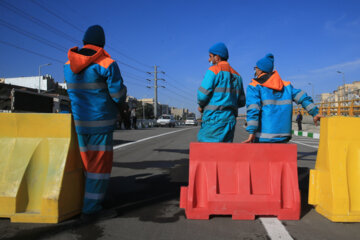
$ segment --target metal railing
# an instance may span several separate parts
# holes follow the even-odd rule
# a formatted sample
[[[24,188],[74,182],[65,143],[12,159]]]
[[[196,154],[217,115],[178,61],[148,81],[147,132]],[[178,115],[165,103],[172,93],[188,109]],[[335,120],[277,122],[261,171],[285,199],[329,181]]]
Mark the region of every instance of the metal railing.
[[[319,114],[323,115],[324,116],[355,116],[360,117],[360,99],[354,99],[352,100],[337,101],[331,102],[315,103],[319,108]],[[304,115],[309,115],[306,110],[305,110],[300,106],[295,106],[297,107],[293,107],[293,115],[298,115],[299,111]]]

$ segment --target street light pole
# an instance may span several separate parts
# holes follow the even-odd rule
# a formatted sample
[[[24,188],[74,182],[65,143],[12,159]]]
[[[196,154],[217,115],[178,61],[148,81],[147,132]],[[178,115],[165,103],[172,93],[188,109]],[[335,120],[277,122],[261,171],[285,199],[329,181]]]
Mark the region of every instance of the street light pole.
[[[51,65],[51,63],[47,63],[47,64],[40,65],[39,68],[39,80],[38,93],[40,93],[40,92],[41,86],[40,88],[41,82],[41,67]]]
[[[144,101],[142,101],[143,115],[143,120],[145,120],[145,106]]]
[[[344,99],[342,100],[345,100],[345,76],[344,72],[338,71],[337,72],[337,73],[342,74],[343,84],[343,97]]]
[[[315,103],[314,94],[314,85],[312,83],[308,83],[310,86],[311,84],[312,90],[312,98]]]

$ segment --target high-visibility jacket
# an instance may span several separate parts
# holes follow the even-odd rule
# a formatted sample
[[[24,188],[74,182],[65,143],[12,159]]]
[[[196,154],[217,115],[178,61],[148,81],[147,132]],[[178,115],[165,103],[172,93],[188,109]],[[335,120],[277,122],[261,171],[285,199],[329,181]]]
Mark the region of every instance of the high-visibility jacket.
[[[197,97],[199,106],[203,108],[202,127],[198,135],[199,141],[207,142],[222,141],[232,141],[232,134],[222,133],[228,131],[234,131],[234,124],[236,121],[236,117],[238,113],[238,108],[245,106],[245,96],[243,88],[243,84],[241,76],[231,67],[229,63],[225,61],[221,61],[216,65],[210,67],[207,72],[198,90]],[[227,123],[231,123],[231,127],[225,125]],[[211,136],[215,136],[213,140]]]
[[[71,106],[76,128],[77,134],[90,134],[105,133],[113,131],[116,121],[118,111],[117,105],[125,101],[127,91],[125,86],[117,64],[104,49],[93,45],[86,45],[79,51],[77,47],[71,48],[68,52],[69,61],[64,65],[64,73],[66,81],[68,94],[71,101]]]
[[[264,81],[259,81],[259,79],[252,79],[252,81],[247,88],[247,97],[246,101],[247,113],[247,126],[246,130],[251,134],[255,134],[255,142],[285,142],[291,139],[292,117],[293,100],[296,104],[300,104],[307,110],[310,115],[314,116],[318,114],[318,107],[313,102],[312,98],[302,91],[293,87],[290,82],[284,81],[281,79],[277,71],[275,71],[269,75],[267,75],[268,79]]]

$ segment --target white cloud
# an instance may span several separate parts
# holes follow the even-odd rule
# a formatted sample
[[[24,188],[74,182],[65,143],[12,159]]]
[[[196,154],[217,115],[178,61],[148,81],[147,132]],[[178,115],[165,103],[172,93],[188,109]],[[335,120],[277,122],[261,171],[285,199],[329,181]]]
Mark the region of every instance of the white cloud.
[[[346,37],[357,37],[359,36],[360,24],[360,18],[354,18],[354,16],[347,16],[347,14],[344,14],[338,18],[334,20],[330,20],[326,22],[325,21],[324,27],[325,31],[329,33],[337,36]]]
[[[334,20],[330,20],[325,23],[325,30],[333,32],[337,32],[338,28],[338,25],[347,17],[346,14],[344,14],[338,18]]]
[[[314,84],[316,93],[331,92],[339,86],[343,84],[343,76],[336,72],[340,71],[345,73],[345,79],[347,83],[355,81],[359,81],[360,77],[360,58],[352,61],[345,62],[323,67],[321,68],[309,70],[299,75],[288,76],[284,76],[284,79],[290,80],[295,87],[300,88],[311,89],[309,83]]]
[[[321,73],[331,71],[336,71],[346,69],[352,69],[358,67],[360,67],[360,59],[356,59],[356,60],[348,62],[337,64],[329,66],[326,67],[313,70],[309,71],[312,73]]]
[[[328,66],[317,69],[309,70],[308,73],[303,74],[299,75],[288,76],[287,79],[292,80],[296,80],[307,79],[311,77],[314,77],[314,75],[322,75],[326,73],[334,74],[337,71],[348,71],[358,69],[360,68],[360,58],[353,61],[346,62]]]

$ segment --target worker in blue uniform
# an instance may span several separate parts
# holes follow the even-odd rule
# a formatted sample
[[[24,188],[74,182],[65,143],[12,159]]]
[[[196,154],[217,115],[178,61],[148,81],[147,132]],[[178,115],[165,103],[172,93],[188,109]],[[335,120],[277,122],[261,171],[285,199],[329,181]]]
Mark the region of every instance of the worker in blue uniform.
[[[108,210],[103,210],[102,204],[109,183],[113,160],[113,134],[118,112],[118,106],[123,104],[126,98],[126,89],[118,65],[104,49],[105,41],[105,36],[103,28],[97,24],[88,28],[83,38],[84,47],[80,49],[77,47],[71,48],[68,52],[69,61],[64,65],[64,73],[66,81],[68,94],[71,101],[71,107],[73,116],[86,177],[84,199],[82,213],[82,219],[86,220],[107,217],[114,217],[116,212]]]
[[[273,70],[274,66],[274,58],[273,54],[268,54],[257,62],[255,68],[255,77],[251,82],[247,88],[247,96],[246,100],[247,114],[247,126],[246,131],[250,134],[245,143],[257,142],[264,143],[283,143],[288,142],[291,138],[293,104],[293,100],[296,104],[301,104],[306,111],[312,116],[316,126],[322,116],[318,114],[319,110],[317,106],[313,102],[312,98],[302,91],[293,87],[290,82],[282,80],[278,72]]]
[[[199,105],[198,109],[202,114],[202,120],[201,127],[198,134],[198,142],[233,142],[236,123],[236,118],[238,114],[238,108],[245,106],[245,96],[243,88],[243,84],[241,76],[233,69],[227,61],[229,57],[228,50],[224,43],[219,42],[212,46],[209,50],[209,62],[211,66],[207,71],[205,76],[197,93],[198,105]]]

